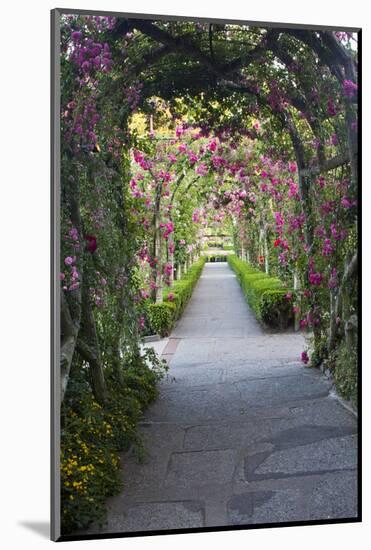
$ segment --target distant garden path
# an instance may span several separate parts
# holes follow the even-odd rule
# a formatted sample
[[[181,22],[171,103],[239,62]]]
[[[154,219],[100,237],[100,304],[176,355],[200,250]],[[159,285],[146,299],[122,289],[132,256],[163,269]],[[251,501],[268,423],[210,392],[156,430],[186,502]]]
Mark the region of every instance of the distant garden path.
[[[161,384],[159,398],[147,411],[140,428],[148,454],[141,465],[133,456],[125,456],[123,463],[124,491],[108,501],[108,525],[101,530],[111,532],[168,529],[355,517],[357,513],[356,476],[357,461],[356,420],[330,393],[330,383],[316,370],[306,368],[299,362],[304,340],[300,333],[268,334],[260,327],[246,303],[234,274],[225,262],[206,265],[186,311],[171,335],[167,349],[172,355],[168,380]]]

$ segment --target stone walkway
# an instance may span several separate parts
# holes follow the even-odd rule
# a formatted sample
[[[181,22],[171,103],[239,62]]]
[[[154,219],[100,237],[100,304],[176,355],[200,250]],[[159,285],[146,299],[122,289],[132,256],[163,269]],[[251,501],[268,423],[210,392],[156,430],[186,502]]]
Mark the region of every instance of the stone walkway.
[[[272,334],[264,332],[247,306],[235,276],[226,263],[207,264],[184,315],[173,332],[164,351],[170,360],[169,379],[161,384],[160,397],[148,410],[140,427],[148,454],[142,465],[131,455],[122,457],[124,490],[121,494],[108,500],[108,524],[99,532],[120,532],[252,524],[335,518],[351,518],[357,515],[357,482],[356,419],[330,393],[330,384],[318,371],[303,367],[299,359],[304,344],[303,337],[298,333]]]

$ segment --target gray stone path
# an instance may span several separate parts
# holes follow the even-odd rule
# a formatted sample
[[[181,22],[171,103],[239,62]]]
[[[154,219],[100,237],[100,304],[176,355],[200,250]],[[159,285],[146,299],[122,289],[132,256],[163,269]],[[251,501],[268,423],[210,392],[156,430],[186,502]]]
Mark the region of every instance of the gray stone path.
[[[235,276],[226,263],[207,264],[185,313],[173,332],[169,341],[175,339],[168,380],[161,383],[159,399],[148,410],[140,428],[148,454],[142,465],[131,455],[122,457],[124,489],[121,494],[108,500],[108,523],[101,531],[116,532],[171,529],[355,517],[357,504],[356,470],[357,466],[356,437],[356,418],[329,394],[330,384],[318,371],[303,367],[299,359],[304,343],[302,334],[271,334],[264,332],[247,306]]]

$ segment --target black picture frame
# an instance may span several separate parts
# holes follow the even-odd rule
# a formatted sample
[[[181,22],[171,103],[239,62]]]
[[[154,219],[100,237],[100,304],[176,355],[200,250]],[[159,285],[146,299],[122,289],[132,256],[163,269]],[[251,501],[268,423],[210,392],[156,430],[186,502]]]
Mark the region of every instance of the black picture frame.
[[[341,31],[357,33],[358,37],[359,98],[358,109],[358,142],[361,146],[362,124],[362,29],[357,27],[331,26],[312,24],[295,24],[291,23],[209,18],[175,16],[156,14],[144,14],[98,10],[88,10],[58,8],[51,10],[51,223],[51,388],[51,539],[55,541],[68,541],[147,536],[184,533],[212,532],[299,526],[362,522],[362,376],[361,361],[362,335],[359,331],[358,349],[359,361],[358,410],[358,512],[355,518],[330,519],[247,525],[222,526],[154,531],[119,532],[75,535],[61,535],[60,506],[60,464],[59,457],[60,435],[59,412],[61,403],[59,395],[60,381],[59,366],[60,344],[60,285],[58,277],[60,261],[60,194],[61,190],[60,171],[60,19],[61,15],[94,15],[136,19],[170,21],[186,21],[204,23],[250,25],[259,27]],[[358,309],[359,326],[362,326],[362,267],[361,252],[362,238],[359,230],[358,248],[359,252],[358,287]],[[358,155],[359,174],[358,201],[359,207],[358,228],[362,228],[362,152],[360,146]]]

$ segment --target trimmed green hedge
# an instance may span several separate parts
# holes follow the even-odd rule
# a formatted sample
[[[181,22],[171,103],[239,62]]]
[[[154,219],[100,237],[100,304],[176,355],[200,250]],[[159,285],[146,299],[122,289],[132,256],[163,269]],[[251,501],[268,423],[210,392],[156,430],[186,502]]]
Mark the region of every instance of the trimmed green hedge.
[[[245,262],[233,254],[228,257],[228,262],[230,266],[235,272],[248,303],[255,313],[257,318],[265,324],[271,327],[285,329],[293,323],[294,318],[293,309],[294,291],[286,287],[282,281],[276,277],[272,277]],[[288,291],[292,296],[291,300],[286,297]]]
[[[175,316],[176,306],[173,302],[165,301],[161,303],[152,303],[148,304],[147,309],[147,320],[150,330],[151,334],[159,334],[162,336],[167,335],[173,325],[175,320]]]
[[[207,248],[217,248],[222,249],[223,247],[223,242],[221,241],[211,241],[207,243]]]
[[[163,303],[149,303],[147,306],[147,321],[151,334],[159,334],[163,337],[168,335],[173,327],[175,322],[181,315],[192,294],[194,288],[200,276],[206,261],[206,257],[202,257],[190,267],[186,274],[184,274],[182,279],[174,282],[173,286],[164,290]]]
[[[209,253],[205,255],[206,261],[211,262],[226,262],[227,260],[227,255],[217,254]]]

